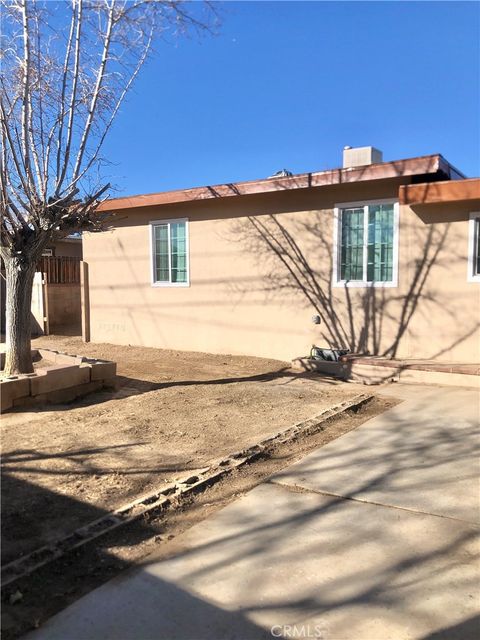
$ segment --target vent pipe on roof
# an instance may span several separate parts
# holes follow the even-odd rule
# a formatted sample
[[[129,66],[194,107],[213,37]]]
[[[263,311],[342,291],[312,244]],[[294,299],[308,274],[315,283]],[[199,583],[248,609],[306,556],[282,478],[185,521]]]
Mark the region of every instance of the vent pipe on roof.
[[[353,168],[353,167],[369,165],[383,162],[383,152],[371,146],[353,148],[349,146],[345,146],[343,150],[343,168]]]
[[[293,176],[293,173],[290,171],[286,169],[283,169],[276,172],[276,173],[270,176],[269,177],[269,178],[288,177]]]

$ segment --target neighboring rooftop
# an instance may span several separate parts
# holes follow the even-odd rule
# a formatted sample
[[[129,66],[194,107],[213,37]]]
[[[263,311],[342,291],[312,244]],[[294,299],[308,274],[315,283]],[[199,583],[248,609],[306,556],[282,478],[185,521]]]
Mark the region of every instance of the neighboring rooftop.
[[[57,241],[61,242],[76,243],[80,243],[82,242],[82,238],[81,234],[72,234],[62,238],[58,238]]]
[[[439,154],[436,154],[394,161],[380,162],[353,167],[339,168],[317,172],[303,173],[290,176],[271,177],[258,180],[223,184],[117,198],[106,200],[99,207],[99,211],[113,211],[150,206],[154,206],[191,201],[275,192],[277,191],[290,190],[401,177],[411,177],[424,182],[447,180],[461,180],[466,177]]]

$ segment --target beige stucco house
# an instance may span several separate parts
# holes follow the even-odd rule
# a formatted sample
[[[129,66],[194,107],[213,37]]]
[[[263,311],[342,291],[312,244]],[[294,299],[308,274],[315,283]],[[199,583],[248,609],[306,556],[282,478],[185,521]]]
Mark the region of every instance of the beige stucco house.
[[[42,255],[46,257],[69,257],[82,259],[82,239],[81,235],[72,235],[67,237],[51,241],[44,250]]]
[[[480,179],[466,179],[439,154],[383,163],[380,153],[371,148],[346,149],[341,169],[115,199],[102,203],[102,211],[118,213],[109,232],[83,235],[83,253],[89,270],[90,332],[92,341],[219,353],[248,354],[288,360],[308,354],[312,345],[394,357],[476,363],[480,361],[480,278],[479,249]]]

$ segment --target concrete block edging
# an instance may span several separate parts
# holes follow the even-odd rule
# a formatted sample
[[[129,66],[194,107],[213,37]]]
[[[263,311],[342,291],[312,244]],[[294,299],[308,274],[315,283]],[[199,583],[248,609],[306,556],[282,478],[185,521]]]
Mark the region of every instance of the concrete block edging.
[[[77,356],[47,349],[37,349],[32,352],[35,360],[44,359],[55,364],[42,368],[31,374],[15,376],[1,380],[0,385],[1,409],[2,413],[16,407],[38,405],[36,404],[69,402],[101,388],[114,386],[116,374],[116,363],[111,361],[92,359],[81,356]]]
[[[290,427],[264,439],[248,448],[243,449],[217,461],[193,475],[187,476],[175,482],[163,486],[161,490],[145,495],[115,510],[59,539],[7,564],[2,568],[1,577],[2,588],[21,578],[70,551],[82,546],[107,533],[148,514],[152,515],[180,506],[182,499],[203,490],[219,481],[236,469],[270,452],[276,444],[284,444],[294,440],[299,435],[311,435],[322,430],[328,421],[348,411],[356,411],[372,400],[375,396],[368,394],[358,394],[352,398],[336,405],[307,420],[296,423]]]

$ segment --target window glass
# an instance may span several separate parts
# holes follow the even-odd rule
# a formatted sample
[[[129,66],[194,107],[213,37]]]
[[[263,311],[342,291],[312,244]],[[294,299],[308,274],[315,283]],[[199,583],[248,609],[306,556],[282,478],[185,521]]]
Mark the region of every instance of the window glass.
[[[186,261],[186,229],[184,221],[179,223],[172,223],[170,228],[171,230],[171,274],[172,282],[187,282]]]
[[[388,205],[377,205],[368,207],[368,239],[367,262],[367,276],[366,280],[369,282],[388,282],[393,280],[393,252],[394,218],[394,208],[392,203]]]
[[[475,218],[474,254],[474,276],[480,275],[480,218]]]
[[[393,271],[395,234],[395,211],[394,204],[383,203],[371,205],[345,208],[341,210],[341,223],[339,247],[339,280],[346,282],[384,283],[393,282],[394,275]]]
[[[175,283],[184,284],[188,282],[187,271],[187,252],[186,221],[180,221],[178,222],[167,222],[153,225],[154,261],[154,276],[155,282],[164,283]]]
[[[364,226],[364,212],[363,208],[356,208],[354,209],[344,209],[342,213],[341,248],[341,280],[363,280],[363,248]]]
[[[163,224],[154,226],[155,236],[155,261],[156,281],[161,282],[169,282],[170,278],[169,273],[169,261],[168,238],[168,224]]]

